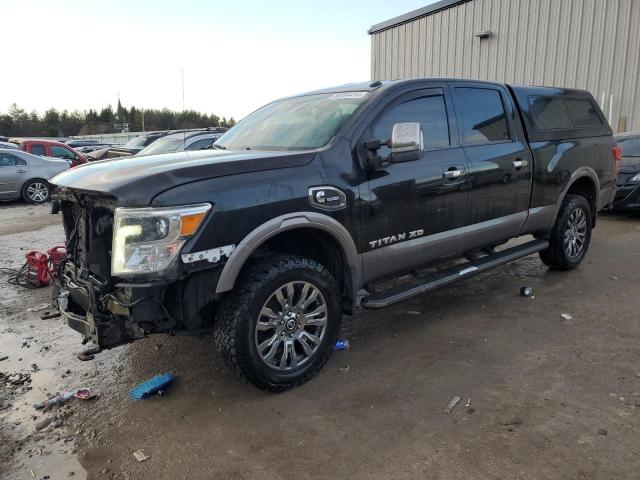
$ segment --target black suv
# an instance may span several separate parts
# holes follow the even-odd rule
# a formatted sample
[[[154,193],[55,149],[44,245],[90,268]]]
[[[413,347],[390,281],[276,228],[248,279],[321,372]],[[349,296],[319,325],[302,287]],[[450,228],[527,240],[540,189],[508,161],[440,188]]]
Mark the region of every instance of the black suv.
[[[616,184],[615,143],[608,123],[591,95],[584,91],[445,79],[420,79],[345,85],[276,101],[254,112],[221,137],[210,150],[100,162],[70,170],[54,178],[67,237],[68,255],[55,289],[59,309],[70,326],[105,349],[158,332],[214,332],[215,343],[229,367],[261,389],[281,391],[308,380],[329,358],[339,333],[343,314],[352,314],[356,308],[378,309],[536,252],[550,268],[566,270],[576,267],[586,255],[597,211],[613,200]],[[381,291],[375,283],[458,258],[458,262]],[[499,247],[511,238],[532,234],[532,240],[511,248]]]

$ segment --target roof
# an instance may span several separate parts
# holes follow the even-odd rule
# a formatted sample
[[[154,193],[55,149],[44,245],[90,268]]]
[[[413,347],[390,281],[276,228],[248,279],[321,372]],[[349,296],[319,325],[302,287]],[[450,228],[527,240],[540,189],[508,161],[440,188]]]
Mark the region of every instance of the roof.
[[[458,5],[473,0],[441,0],[437,2],[399,16],[395,17],[391,19],[374,25],[369,29],[368,33],[373,34],[393,27],[405,23],[412,21],[419,18],[428,16]]]

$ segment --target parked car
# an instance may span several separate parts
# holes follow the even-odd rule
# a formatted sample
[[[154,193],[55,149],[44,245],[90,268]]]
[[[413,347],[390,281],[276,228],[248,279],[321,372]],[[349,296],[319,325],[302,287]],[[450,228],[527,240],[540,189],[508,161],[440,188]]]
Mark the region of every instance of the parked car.
[[[578,267],[587,254],[598,211],[613,200],[616,184],[615,144],[610,126],[590,93],[580,90],[519,86],[464,80],[417,79],[347,85],[275,101],[249,115],[215,142],[213,149],[101,162],[64,173],[51,180],[60,188],[59,200],[70,254],[54,291],[60,311],[70,326],[103,349],[162,332],[213,332],[216,345],[229,368],[262,389],[279,392],[305,382],[321,369],[333,351],[344,314],[352,314],[356,308],[380,309],[536,252],[548,267],[564,271]],[[447,262],[449,268],[427,270],[407,281],[407,274]],[[500,246],[510,239],[527,235],[535,238],[513,246]]]
[[[210,147],[226,130],[221,128],[220,131],[198,131],[175,133],[167,135],[159,139],[139,152],[136,156],[142,156],[167,153],[171,153],[181,151],[202,150]]]
[[[76,149],[79,147],[83,147],[97,145],[102,145],[100,141],[99,140],[91,139],[72,139],[64,142],[67,145],[72,148]]]
[[[0,141],[0,148],[5,149],[19,149],[18,145],[15,144],[15,143]]]
[[[122,146],[119,144],[93,144],[95,145],[82,146],[73,148],[77,151],[84,154],[91,162],[91,160],[87,154],[94,152],[98,150],[107,149],[117,147],[115,148]]]
[[[0,148],[0,199],[5,200],[21,198],[25,201],[31,203],[43,203],[50,199],[50,189],[48,180],[54,176],[68,169],[70,165],[67,161],[37,156],[15,149]]]
[[[615,209],[636,209],[640,208],[640,132],[629,132],[615,135],[615,137],[621,150],[621,160],[617,180],[617,192],[612,207]]]
[[[170,131],[155,131],[131,138],[128,142],[123,145],[117,145],[106,148],[96,150],[87,155],[90,161],[113,158],[126,157],[138,154],[141,150],[150,145],[157,140],[167,135]]]
[[[57,141],[40,139],[28,139],[17,138],[10,141],[17,144],[21,150],[25,151],[32,154],[45,157],[61,158],[70,162],[72,168],[82,164],[87,163],[87,157],[83,154],[77,151],[65,144]]]

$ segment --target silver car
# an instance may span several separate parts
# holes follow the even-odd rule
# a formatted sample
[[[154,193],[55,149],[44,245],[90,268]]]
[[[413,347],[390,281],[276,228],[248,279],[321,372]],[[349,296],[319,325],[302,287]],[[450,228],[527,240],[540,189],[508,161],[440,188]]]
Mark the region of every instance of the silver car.
[[[40,157],[18,150],[0,148],[0,200],[16,199],[20,198],[30,203],[43,203],[49,200],[50,194],[49,179],[58,174],[68,169],[70,165],[66,160],[54,159],[47,157]]]

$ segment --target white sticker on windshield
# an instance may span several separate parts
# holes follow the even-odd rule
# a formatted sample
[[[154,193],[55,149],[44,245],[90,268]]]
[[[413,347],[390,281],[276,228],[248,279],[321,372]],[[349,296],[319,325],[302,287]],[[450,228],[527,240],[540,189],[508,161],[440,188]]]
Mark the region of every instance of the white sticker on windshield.
[[[360,91],[356,91],[352,92],[341,92],[332,94],[329,98],[330,100],[339,99],[360,98],[364,97],[368,92]]]

